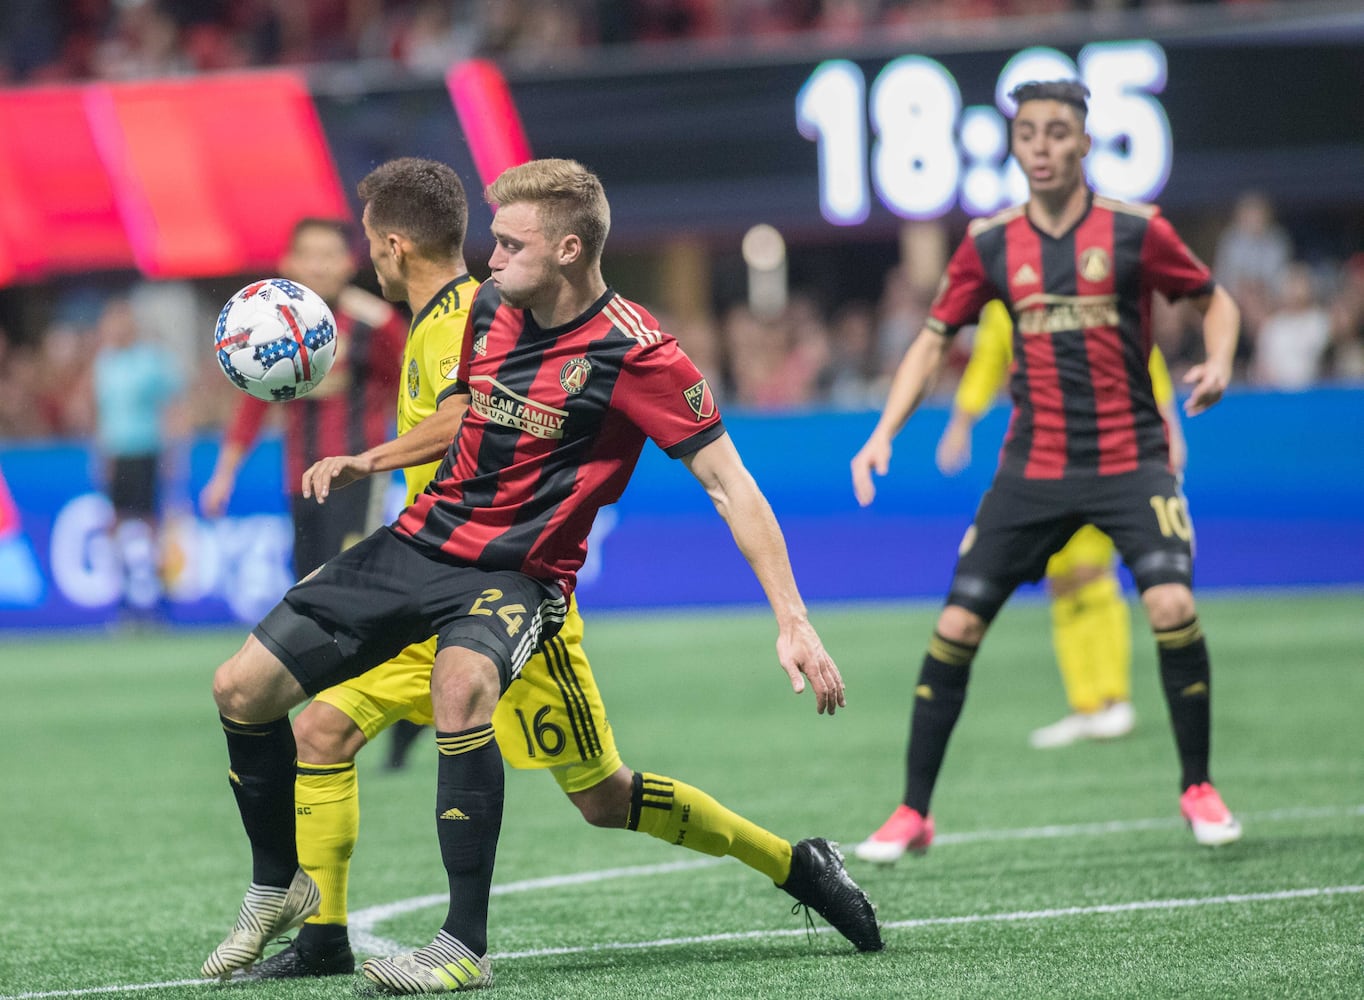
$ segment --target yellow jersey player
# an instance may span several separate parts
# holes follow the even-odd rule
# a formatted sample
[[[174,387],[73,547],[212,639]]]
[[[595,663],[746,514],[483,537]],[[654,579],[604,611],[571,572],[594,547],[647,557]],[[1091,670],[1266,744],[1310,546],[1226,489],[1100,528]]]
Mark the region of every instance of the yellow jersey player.
[[[1136,722],[1130,694],[1131,639],[1130,614],[1115,571],[1116,549],[1111,539],[1092,525],[1085,525],[1046,564],[1046,584],[1052,600],[1053,645],[1071,713],[1055,723],[1032,731],[1029,743],[1036,748],[1062,747],[1087,739],[1114,739],[1130,733]],[[954,475],[971,461],[971,433],[976,422],[988,410],[1007,381],[1012,359],[1012,322],[1005,304],[995,299],[983,308],[969,361],[954,398],[952,414],[937,448],[937,463],[943,474]],[[1156,347],[1148,360],[1154,396],[1169,429],[1171,461],[1176,470],[1183,469],[1185,448],[1170,375],[1161,352]]]
[[[507,762],[517,769],[546,769],[593,826],[635,830],[707,855],[736,857],[804,902],[811,898],[810,882],[819,882],[818,899],[810,904],[863,951],[881,947],[874,916],[862,893],[844,891],[838,879],[825,879],[834,860],[822,856],[823,840],[793,844],[733,813],[703,791],[665,776],[624,766],[582,643],[583,622],[572,600],[564,625],[527,664],[499,701],[492,720],[497,744]],[[440,453],[453,437],[463,410],[454,391],[468,313],[479,283],[466,273],[462,247],[468,211],[462,186],[453,170],[432,161],[404,158],[381,165],[360,183],[365,231],[384,297],[407,301],[414,312],[399,389],[398,438],[359,456],[335,456],[315,464],[304,476],[304,491],[324,503],[331,491],[383,468],[404,467],[409,505],[423,492],[442,462],[409,465],[413,457]],[[322,900],[288,947],[256,965],[252,975],[262,978],[314,977],[350,973],[355,969],[346,927],[349,860],[358,837],[359,805],[355,758],[359,750],[399,719],[432,724],[430,681],[437,643],[434,637],[358,677],[322,691],[293,721],[298,757],[295,787],[297,847],[300,867],[317,883]]]

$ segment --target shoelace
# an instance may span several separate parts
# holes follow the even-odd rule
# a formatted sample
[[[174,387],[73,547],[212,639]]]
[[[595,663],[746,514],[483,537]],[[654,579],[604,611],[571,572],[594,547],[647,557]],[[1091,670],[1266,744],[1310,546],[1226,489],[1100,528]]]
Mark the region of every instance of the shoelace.
[[[791,912],[794,915],[803,910],[807,934],[807,943],[814,943],[816,931],[816,927],[807,904],[798,901],[793,906]]]

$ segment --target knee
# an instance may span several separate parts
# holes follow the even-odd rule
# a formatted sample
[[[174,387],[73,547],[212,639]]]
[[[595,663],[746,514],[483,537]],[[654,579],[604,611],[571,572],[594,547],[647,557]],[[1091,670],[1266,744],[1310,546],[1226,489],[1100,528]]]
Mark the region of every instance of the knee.
[[[622,829],[628,820],[632,785],[631,774],[628,768],[622,768],[600,783],[582,791],[569,793],[569,798],[578,809],[586,822],[595,827]]]
[[[340,764],[352,761],[366,741],[364,733],[349,717],[333,706],[323,702],[313,701],[292,721],[299,761],[309,764]]]
[[[438,657],[432,676],[431,692],[437,728],[447,732],[459,732],[489,723],[501,692],[497,669],[490,659],[480,654],[470,654],[461,650],[459,655],[447,658]]]
[[[1142,600],[1153,630],[1162,631],[1178,627],[1191,621],[1196,615],[1196,607],[1191,590],[1182,584],[1162,584],[1150,588],[1142,594]]]
[[[259,722],[268,720],[256,718],[258,706],[250,686],[245,682],[242,666],[242,653],[238,652],[218,667],[213,679],[213,697],[218,710],[223,717],[242,722]]]
[[[948,605],[941,613],[936,626],[938,634],[949,641],[971,646],[980,645],[988,626],[984,619],[975,613],[957,605]]]
[[[248,636],[246,643],[215,672],[213,683],[214,700],[222,716],[242,723],[266,723],[282,717],[305,698],[303,690],[281,662],[253,636]]]

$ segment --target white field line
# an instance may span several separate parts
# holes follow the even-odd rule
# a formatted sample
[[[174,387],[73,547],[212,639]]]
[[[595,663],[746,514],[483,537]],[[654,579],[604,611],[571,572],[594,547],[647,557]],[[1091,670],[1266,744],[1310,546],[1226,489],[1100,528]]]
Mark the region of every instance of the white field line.
[[[1239,905],[1364,893],[1364,885],[1341,885],[1259,893],[1142,901],[990,914],[975,914],[881,922],[882,929],[894,930],[936,926],[1044,920],[1221,905]],[[1097,835],[1178,827],[1183,821],[1163,818],[947,834],[934,839],[935,846],[955,844]],[[720,933],[707,935],[493,953],[495,959],[533,958],[607,951],[637,950],[680,945],[788,937],[808,934],[807,928]],[[492,893],[497,895],[600,882],[623,877],[665,874],[710,867],[724,862],[708,858],[653,865],[633,866],[533,879],[493,886]],[[368,928],[403,913],[446,903],[447,895],[441,893],[370,907],[350,915],[351,944],[358,950],[371,953],[390,953],[410,947],[372,934]],[[186,979],[170,981],[0,995],[0,1000],[40,1000],[156,990],[167,988],[219,985],[217,980]],[[1364,805],[1341,807],[1293,808],[1241,815],[1244,821],[1257,822],[1364,815]],[[818,927],[816,933],[832,933],[832,927]]]

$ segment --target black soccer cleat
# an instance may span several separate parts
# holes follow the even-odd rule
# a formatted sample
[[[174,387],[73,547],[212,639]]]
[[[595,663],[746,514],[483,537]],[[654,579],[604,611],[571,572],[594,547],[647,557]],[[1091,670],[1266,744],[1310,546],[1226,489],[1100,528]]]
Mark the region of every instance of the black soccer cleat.
[[[289,942],[286,948],[255,965],[248,979],[271,979],[316,978],[355,973],[355,958],[349,945],[345,940],[334,946],[316,948],[300,947],[298,939]]]
[[[879,951],[883,945],[874,909],[864,890],[854,882],[844,867],[843,857],[836,845],[823,838],[806,838],[793,846],[790,876],[781,888],[797,900],[797,904],[812,908],[861,951]]]

